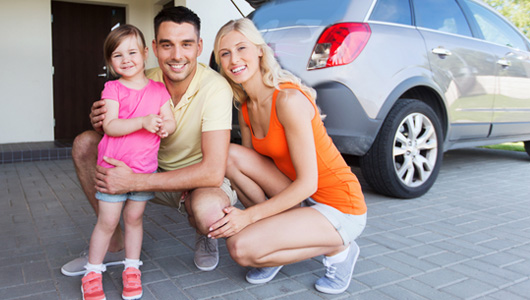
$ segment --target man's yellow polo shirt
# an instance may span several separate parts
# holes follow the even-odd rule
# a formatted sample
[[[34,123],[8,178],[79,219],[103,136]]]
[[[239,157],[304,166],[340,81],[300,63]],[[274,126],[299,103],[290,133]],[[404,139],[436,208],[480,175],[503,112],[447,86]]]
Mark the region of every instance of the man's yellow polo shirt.
[[[171,106],[176,122],[176,129],[174,133],[166,138],[162,139],[158,155],[159,167],[165,170],[172,170],[182,168],[202,161],[201,140],[201,132],[220,130],[230,130],[232,119],[232,103],[233,95],[232,90],[227,81],[218,73],[203,64],[199,63],[195,74],[187,90],[176,107],[171,102]],[[161,68],[154,68],[146,71],[147,78],[164,83]]]

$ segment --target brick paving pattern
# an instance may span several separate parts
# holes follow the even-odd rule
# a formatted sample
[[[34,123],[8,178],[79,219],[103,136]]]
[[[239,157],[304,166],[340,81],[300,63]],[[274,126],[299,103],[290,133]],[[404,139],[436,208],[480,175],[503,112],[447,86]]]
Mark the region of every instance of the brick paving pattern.
[[[342,295],[327,295],[317,292],[313,287],[314,281],[325,273],[319,257],[284,267],[274,280],[265,285],[250,285],[243,279],[247,270],[233,262],[227,252],[224,242],[220,242],[221,255],[219,267],[211,272],[200,272],[193,264],[194,230],[188,226],[186,218],[173,209],[149,203],[144,218],[143,271],[144,299],[384,299],[498,299],[507,300],[530,299],[530,158],[524,153],[485,149],[464,149],[446,152],[438,180],[430,192],[418,199],[406,200],[393,199],[375,194],[362,181],[369,212],[367,229],[358,240],[361,252],[350,287]],[[60,266],[78,255],[87,246],[96,217],[80,189],[71,160],[24,162],[0,165],[0,294],[0,299],[80,299],[80,277],[65,277],[60,272]],[[104,286],[108,300],[121,299],[121,266],[113,266],[104,275]],[[354,173],[360,174],[359,168],[353,166]]]

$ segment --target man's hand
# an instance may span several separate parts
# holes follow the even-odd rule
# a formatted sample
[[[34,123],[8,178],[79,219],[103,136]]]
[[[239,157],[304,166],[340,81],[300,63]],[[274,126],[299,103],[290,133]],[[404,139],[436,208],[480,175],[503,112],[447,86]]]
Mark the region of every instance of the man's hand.
[[[105,117],[105,112],[106,114],[107,110],[105,107],[105,101],[103,100],[99,100],[94,102],[91,108],[91,112],[89,116],[92,125],[94,130],[99,132],[103,132],[103,121]]]
[[[104,157],[104,160],[108,163],[116,167],[113,168],[107,168],[100,166],[96,166],[96,189],[100,192],[110,194],[121,194],[126,193],[132,191],[132,179],[133,171],[123,162],[112,158]]]

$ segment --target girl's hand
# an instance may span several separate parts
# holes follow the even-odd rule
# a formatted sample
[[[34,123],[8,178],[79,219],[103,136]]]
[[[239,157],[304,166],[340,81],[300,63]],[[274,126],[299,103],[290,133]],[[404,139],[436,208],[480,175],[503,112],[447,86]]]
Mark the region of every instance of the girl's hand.
[[[246,227],[251,224],[251,220],[244,211],[234,207],[230,206],[223,209],[223,211],[226,215],[218,221],[210,226],[210,231],[207,237],[216,239],[221,238],[227,238],[231,236],[236,234]]]
[[[162,124],[162,119],[159,115],[149,114],[151,115],[144,116],[142,119],[142,127],[148,131],[152,133],[157,133],[159,130]]]
[[[161,125],[159,129],[156,133],[160,138],[166,138],[169,134],[165,128],[164,123],[161,123]]]

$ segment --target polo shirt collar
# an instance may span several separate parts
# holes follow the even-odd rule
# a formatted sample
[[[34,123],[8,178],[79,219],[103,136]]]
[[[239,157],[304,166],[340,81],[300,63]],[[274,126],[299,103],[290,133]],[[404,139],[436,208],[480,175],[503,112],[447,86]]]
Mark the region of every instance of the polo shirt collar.
[[[190,102],[192,101],[195,96],[199,91],[201,79],[203,74],[206,67],[205,65],[201,63],[197,63],[197,68],[192,80],[185,93],[182,97],[178,104],[177,103],[176,109],[178,109],[186,105]]]

